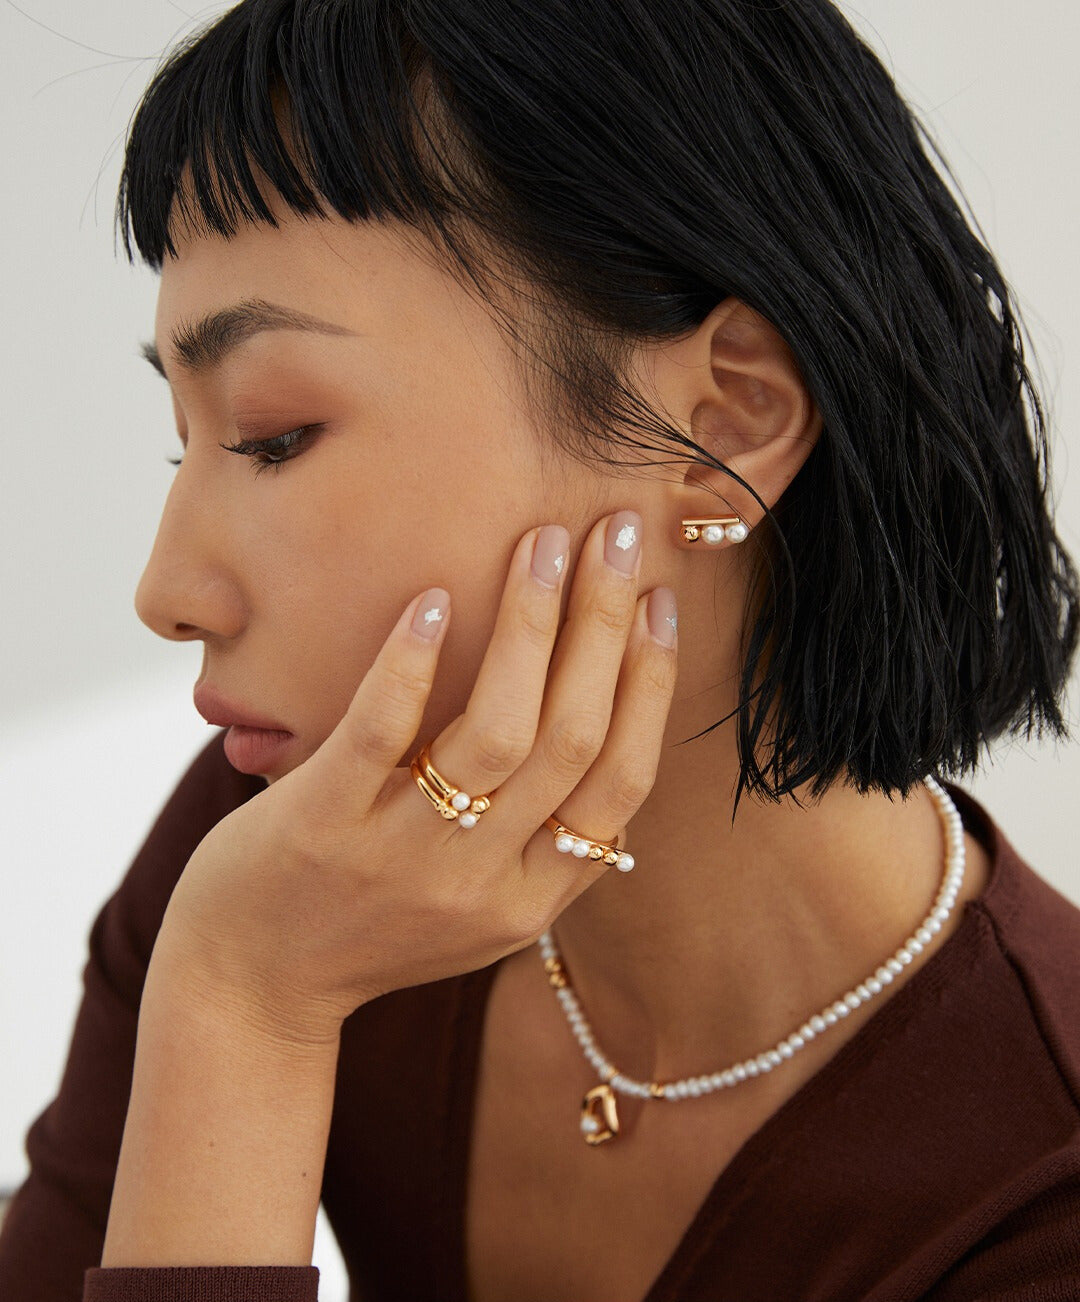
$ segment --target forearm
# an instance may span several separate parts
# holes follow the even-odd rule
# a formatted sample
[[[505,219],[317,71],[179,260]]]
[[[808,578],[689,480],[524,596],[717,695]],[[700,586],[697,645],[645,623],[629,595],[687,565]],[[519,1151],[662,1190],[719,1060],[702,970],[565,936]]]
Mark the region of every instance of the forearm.
[[[155,947],[141,1003],[132,1086],[102,1257],[101,1266],[310,1265],[333,1101],[338,1041],[293,1046],[268,1033],[236,1003],[205,997],[171,965],[166,946]]]

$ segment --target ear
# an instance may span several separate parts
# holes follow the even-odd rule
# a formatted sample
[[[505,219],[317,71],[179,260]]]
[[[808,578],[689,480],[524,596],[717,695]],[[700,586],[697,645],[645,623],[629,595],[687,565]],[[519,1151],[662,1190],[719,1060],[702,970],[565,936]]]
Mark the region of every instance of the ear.
[[[733,296],[721,302],[691,334],[652,350],[645,363],[660,406],[702,447],[746,480],[772,509],[804,463],[820,435],[823,421],[790,349],[771,322]],[[751,494],[730,476],[714,468],[695,463],[669,488],[675,497],[669,509],[683,518],[738,514],[752,530],[764,513]]]

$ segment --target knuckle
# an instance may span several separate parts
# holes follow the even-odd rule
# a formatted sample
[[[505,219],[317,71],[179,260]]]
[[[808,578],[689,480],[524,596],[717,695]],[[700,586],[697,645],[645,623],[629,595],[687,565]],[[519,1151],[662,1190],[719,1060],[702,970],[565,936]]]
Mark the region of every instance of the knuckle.
[[[639,657],[638,663],[635,667],[645,690],[659,696],[672,695],[677,677],[677,665],[674,657],[667,653],[646,654]],[[650,651],[661,651],[656,647],[650,647]]]
[[[399,719],[393,713],[380,711],[375,717],[362,717],[355,721],[348,734],[353,752],[358,760],[382,765],[398,759],[412,732],[404,721],[404,712]]]
[[[399,705],[410,710],[415,708],[418,702],[426,698],[429,690],[430,676],[429,672],[412,669],[407,665],[391,662],[386,665],[381,676],[380,693],[383,700],[392,706]]]
[[[579,714],[556,719],[551,726],[545,744],[545,749],[548,757],[558,771],[569,770],[576,771],[590,764],[596,757],[602,747],[606,731]]]
[[[304,881],[310,883],[315,890],[324,887],[335,889],[344,878],[352,879],[356,863],[355,842],[355,828],[343,814],[339,801],[330,788],[316,790],[306,799],[303,817],[275,827],[271,843],[280,861],[296,868]]]
[[[520,606],[517,611],[516,632],[531,646],[546,650],[551,645],[556,624],[556,614],[545,604],[542,609],[534,603],[528,603]]]
[[[547,928],[551,919],[551,910],[544,901],[535,899],[528,891],[518,890],[500,912],[505,924],[502,939],[505,944],[516,946],[535,941]]]
[[[547,908],[542,909],[532,903],[520,905],[514,914],[512,943],[534,943],[550,925],[551,913]]]
[[[490,910],[490,894],[487,886],[478,875],[459,874],[447,879],[439,901],[439,914],[449,925],[460,925],[469,923]]]
[[[478,727],[469,744],[469,752],[471,759],[482,775],[492,774],[500,777],[518,768],[524,761],[530,751],[530,740],[506,725],[489,723]]]
[[[615,764],[607,784],[616,807],[623,806],[635,808],[644,802],[654,785],[656,778],[656,765],[644,764],[640,756],[629,756]]]
[[[615,593],[605,589],[595,596],[590,609],[591,618],[607,632],[613,635],[625,636],[633,619],[634,605],[627,602],[625,593]]]
[[[275,828],[273,842],[284,861],[295,865],[301,870],[304,880],[315,880],[328,863],[336,862],[336,827],[331,817],[327,817],[320,805],[321,792],[317,792],[314,800],[306,806],[303,820],[287,820],[282,827]]]
[[[388,759],[396,759],[415,733],[421,711],[430,689],[429,679],[425,674],[413,672],[397,665],[387,665],[379,676],[378,687],[373,700],[351,722],[348,734],[357,757],[385,763]]]

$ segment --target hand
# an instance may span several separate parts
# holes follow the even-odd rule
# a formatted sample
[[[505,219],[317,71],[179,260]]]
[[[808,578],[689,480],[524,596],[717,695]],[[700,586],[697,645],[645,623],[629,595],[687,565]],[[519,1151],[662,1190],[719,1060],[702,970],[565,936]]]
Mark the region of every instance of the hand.
[[[422,594],[407,607],[365,676],[339,725],[311,757],[222,819],[199,844],[173,892],[154,956],[220,999],[239,1001],[278,1035],[301,1041],[335,1038],[345,1017],[363,1003],[392,990],[475,970],[535,941],[562,910],[611,866],[558,851],[545,819],[551,815],[590,839],[611,843],[644,801],[653,785],[676,676],[676,653],[650,635],[645,598],[637,599],[640,553],[629,576],[605,562],[606,525],[642,527],[637,513],[621,511],[594,524],[577,563],[565,624],[559,631],[560,597],[568,562],[555,589],[544,587],[530,574],[535,528],[524,535],[515,549],[492,637],[465,711],[431,743],[431,763],[472,797],[493,792],[491,805],[470,829],[441,817],[418,788],[408,769],[449,619],[431,642],[410,631]]]

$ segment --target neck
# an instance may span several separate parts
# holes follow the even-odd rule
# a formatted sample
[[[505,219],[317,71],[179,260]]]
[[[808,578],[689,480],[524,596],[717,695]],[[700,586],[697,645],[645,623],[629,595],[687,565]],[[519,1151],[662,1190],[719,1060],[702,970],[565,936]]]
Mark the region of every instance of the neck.
[[[930,911],[944,875],[946,837],[936,801],[922,782],[903,801],[835,785],[814,805],[802,790],[802,808],[788,797],[778,804],[743,793],[734,825],[730,815],[737,774],[733,720],[683,747],[673,744],[699,730],[676,704],[670,714],[661,764],[651,794],[627,828],[621,842],[637,862],[628,875],[611,869],[558,916],[551,929],[577,995],[604,1053],[637,1079],[678,1079],[756,1056],[865,979],[906,941]],[[967,870],[961,896],[941,932],[905,973],[905,977],[931,955],[955,928],[964,900],[981,879]],[[859,1011],[877,1007],[883,993]]]

